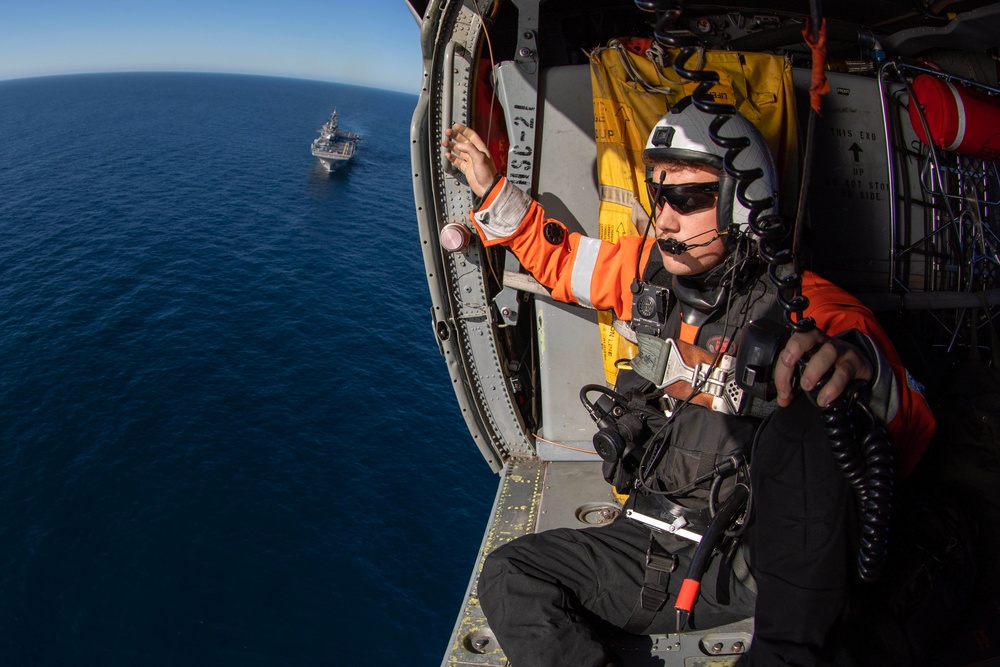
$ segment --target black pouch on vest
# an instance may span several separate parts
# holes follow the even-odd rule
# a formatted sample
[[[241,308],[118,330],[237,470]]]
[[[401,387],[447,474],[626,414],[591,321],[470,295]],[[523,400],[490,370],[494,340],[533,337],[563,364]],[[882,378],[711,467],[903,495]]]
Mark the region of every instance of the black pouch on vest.
[[[666,452],[656,467],[655,478],[660,490],[667,491],[683,489],[692,484],[695,480],[712,472],[713,468],[735,454],[747,454],[759,421],[755,418],[728,415],[699,407],[691,407],[681,410],[674,418]],[[676,498],[686,506],[697,509],[708,505],[711,480],[707,480],[693,489],[678,494]],[[717,500],[726,500],[737,482],[735,475],[730,475],[722,481]]]

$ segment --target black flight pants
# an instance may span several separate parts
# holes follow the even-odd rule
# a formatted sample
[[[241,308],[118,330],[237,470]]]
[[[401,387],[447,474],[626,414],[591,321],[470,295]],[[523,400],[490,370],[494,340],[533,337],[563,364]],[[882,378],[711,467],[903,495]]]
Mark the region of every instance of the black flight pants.
[[[830,661],[832,634],[846,607],[849,569],[854,564],[847,531],[853,524],[853,497],[831,454],[818,410],[802,397],[788,408],[777,410],[759,439],[751,468],[754,514],[747,531],[746,544],[759,591],[755,606],[752,593],[730,575],[730,603],[724,606],[715,598],[720,558],[714,558],[705,576],[689,627],[708,628],[755,614],[755,636],[745,664],[757,666],[784,665],[824,665]],[[623,628],[636,604],[644,577],[649,530],[623,516],[608,526],[583,529],[557,529],[524,536],[494,550],[485,561],[477,589],[483,611],[513,667],[605,667],[622,663],[607,645],[608,627]],[[645,631],[650,634],[673,632],[676,620],[673,603],[694,549],[680,552],[680,565],[669,581],[670,598]]]

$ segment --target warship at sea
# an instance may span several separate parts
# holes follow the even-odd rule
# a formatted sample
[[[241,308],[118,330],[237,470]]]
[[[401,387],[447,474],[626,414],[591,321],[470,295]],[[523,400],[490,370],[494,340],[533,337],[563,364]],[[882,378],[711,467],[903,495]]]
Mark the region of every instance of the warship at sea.
[[[338,115],[335,108],[330,117],[318,131],[320,136],[312,142],[312,154],[319,159],[325,169],[332,172],[348,162],[355,154],[357,142],[362,140],[357,134],[340,130],[338,126]]]

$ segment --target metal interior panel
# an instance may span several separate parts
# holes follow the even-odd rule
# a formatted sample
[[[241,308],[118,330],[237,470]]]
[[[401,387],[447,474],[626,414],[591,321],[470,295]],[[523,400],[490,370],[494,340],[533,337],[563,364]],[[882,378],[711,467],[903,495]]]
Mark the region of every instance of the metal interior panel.
[[[600,462],[567,462],[550,462],[546,467],[542,487],[537,526],[538,531],[561,527],[584,528],[609,523],[620,514],[621,506],[612,492],[612,487],[603,479]]]
[[[596,155],[590,73],[588,65],[549,68],[541,73],[545,101],[539,143],[537,178],[537,199],[545,208],[547,216],[560,220],[571,230],[597,236],[599,204],[596,187]],[[592,383],[605,383],[596,311],[558,303],[540,296],[536,301],[542,417],[536,449],[545,460],[597,459],[596,454],[579,452],[581,448],[593,452],[591,440],[596,428],[579,400],[580,387]]]
[[[470,244],[464,251],[442,254],[443,273],[427,273],[432,292],[442,286],[451,298],[450,313],[435,313],[435,329],[453,329],[460,346],[456,351],[459,358],[448,362],[460,367],[461,384],[456,384],[456,392],[473,436],[491,467],[498,471],[507,457],[535,455],[505,371],[505,362],[496,344],[494,315],[487,296],[482,257],[477,244]],[[428,127],[429,136],[423,139],[430,146],[439,146],[444,127],[455,121],[470,123],[470,103],[472,96],[473,60],[482,36],[482,22],[473,8],[462,5],[442,21],[442,29],[434,40],[432,84],[428,89],[428,119],[438,119]],[[438,232],[448,222],[467,224],[467,216],[472,204],[472,194],[448,162],[438,155],[430,162],[435,165],[435,210],[428,226],[436,224]],[[446,356],[452,354],[453,346],[443,346]],[[441,252],[436,240],[432,244]]]
[[[537,199],[544,207],[548,216],[561,220],[572,230],[596,237],[599,230],[598,220],[599,204],[597,189],[596,145],[594,137],[593,104],[590,69],[587,65],[551,67],[542,71],[541,83],[544,99],[541,136],[539,144],[537,179]]]
[[[542,397],[542,423],[536,443],[537,454],[545,460],[599,460],[593,449],[592,439],[597,428],[579,399],[580,389],[587,384],[604,384],[604,374],[596,312],[555,302],[547,297],[538,297],[536,301],[536,317],[538,329],[539,374]]]
[[[833,72],[826,72],[832,90],[822,98],[822,111],[816,126],[813,165],[822,165],[822,171],[814,170],[808,193],[808,219],[802,246],[805,266],[851,291],[877,291],[887,289],[891,281],[892,235],[891,222],[891,190],[883,113],[877,81],[871,78]],[[807,111],[810,72],[796,69],[794,75],[800,113]]]
[[[452,643],[442,662],[442,667],[456,667],[460,665],[477,665],[493,667],[504,667],[507,663],[506,658],[488,625],[480,607],[476,589],[483,562],[487,554],[496,548],[522,535],[534,532],[539,512],[539,493],[545,466],[536,459],[511,459],[502,473],[500,483],[489,523],[466,594],[462,609],[452,634]]]

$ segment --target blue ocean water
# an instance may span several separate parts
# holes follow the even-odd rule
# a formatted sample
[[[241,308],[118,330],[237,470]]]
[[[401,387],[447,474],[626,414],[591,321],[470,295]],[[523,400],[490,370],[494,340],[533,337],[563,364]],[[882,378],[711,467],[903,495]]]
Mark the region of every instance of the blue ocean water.
[[[0,82],[0,665],[81,666],[438,665],[444,655],[492,502],[496,480],[470,441],[431,332],[427,291],[413,212],[408,131],[416,96],[329,83],[260,77],[160,73],[68,76]],[[328,176],[309,153],[309,143],[335,106],[343,127],[364,137],[352,164]]]

